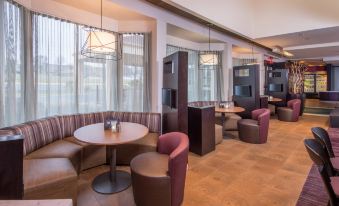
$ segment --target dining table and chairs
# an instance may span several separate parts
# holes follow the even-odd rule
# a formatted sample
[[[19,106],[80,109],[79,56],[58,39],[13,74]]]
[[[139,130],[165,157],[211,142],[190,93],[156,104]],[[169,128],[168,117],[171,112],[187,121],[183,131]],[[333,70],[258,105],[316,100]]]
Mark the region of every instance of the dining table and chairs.
[[[82,142],[91,144],[96,145],[106,145],[110,156],[110,162],[109,160],[110,169],[109,171],[99,175],[93,180],[92,184],[92,188],[97,192],[103,194],[111,194],[115,193],[120,192],[128,188],[131,184],[131,177],[129,173],[125,171],[116,170],[116,146],[138,140],[148,134],[149,130],[146,126],[137,123],[125,122],[120,122],[120,131],[112,131],[112,128],[105,129],[104,123],[100,123],[88,125],[77,129],[74,133],[74,137],[78,140]]]
[[[224,136],[225,128],[226,125],[225,125],[228,115],[230,115],[243,112],[245,111],[245,108],[237,106],[234,106],[234,104],[219,104],[219,106],[216,106],[215,109],[215,113],[217,114],[221,114],[222,133],[222,136]]]

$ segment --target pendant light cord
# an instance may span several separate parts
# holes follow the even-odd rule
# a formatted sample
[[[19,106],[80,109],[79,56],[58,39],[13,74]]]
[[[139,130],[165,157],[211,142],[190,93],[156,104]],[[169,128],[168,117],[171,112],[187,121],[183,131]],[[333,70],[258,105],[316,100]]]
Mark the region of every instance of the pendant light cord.
[[[210,46],[211,42],[210,37],[210,29],[211,29],[209,24],[209,52],[210,50]]]
[[[101,1],[101,12],[100,10],[101,16],[101,29],[102,31],[102,27],[103,13],[103,5],[102,0]]]

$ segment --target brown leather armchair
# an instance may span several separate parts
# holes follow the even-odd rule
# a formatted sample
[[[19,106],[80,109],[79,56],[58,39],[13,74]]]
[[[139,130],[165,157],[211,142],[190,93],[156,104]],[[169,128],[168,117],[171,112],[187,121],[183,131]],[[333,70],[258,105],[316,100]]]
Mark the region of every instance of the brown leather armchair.
[[[160,205],[165,206],[178,206],[182,204],[184,195],[184,190],[186,173],[188,158],[189,141],[187,135],[177,132],[172,132],[160,136],[157,145],[157,152],[150,152],[139,155],[132,160],[130,165],[131,169],[133,192],[135,203],[139,206],[156,206]]]
[[[278,107],[277,111],[278,117],[279,120],[284,121],[290,122],[294,122],[298,121],[300,112],[301,104],[301,100],[299,99],[294,99],[287,102],[287,107]]]
[[[252,114],[252,119],[243,119],[238,121],[239,139],[245,142],[251,143],[258,144],[266,143],[268,134],[269,124],[270,114],[270,110],[268,109],[262,108],[264,109],[259,109],[252,111],[251,116]]]

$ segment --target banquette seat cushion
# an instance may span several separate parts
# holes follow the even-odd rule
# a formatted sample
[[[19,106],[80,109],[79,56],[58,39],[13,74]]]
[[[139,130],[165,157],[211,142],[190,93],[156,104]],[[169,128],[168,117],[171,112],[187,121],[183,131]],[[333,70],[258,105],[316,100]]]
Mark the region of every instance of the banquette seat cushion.
[[[80,154],[80,171],[87,169],[100,165],[105,164],[106,162],[106,146],[90,145],[90,144],[78,141],[73,135],[74,131],[84,126],[97,123],[103,122],[106,116],[104,112],[98,112],[96,113],[80,114],[68,115],[58,116],[62,128],[63,140],[77,145],[82,147]]]
[[[222,126],[215,124],[215,145],[219,144],[221,143],[223,139]]]
[[[25,156],[25,159],[34,159],[55,158],[68,158],[71,162],[78,173],[80,172],[81,154],[82,146],[79,145],[71,142],[62,140],[58,140],[43,147]]]
[[[149,133],[143,138],[133,142],[127,144],[119,145],[117,147],[117,164],[124,165],[129,165],[132,159],[136,156],[143,153],[148,152],[155,152],[156,150],[156,146],[158,139],[159,135],[156,133]]]
[[[25,159],[23,165],[24,199],[66,199],[71,198],[76,202],[77,192],[77,174],[71,162],[66,158],[51,158],[47,159]]]

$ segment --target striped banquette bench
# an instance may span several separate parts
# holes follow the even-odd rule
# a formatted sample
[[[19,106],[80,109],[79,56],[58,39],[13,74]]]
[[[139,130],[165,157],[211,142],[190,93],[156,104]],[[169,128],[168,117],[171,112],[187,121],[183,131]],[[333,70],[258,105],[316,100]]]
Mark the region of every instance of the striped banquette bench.
[[[24,136],[24,160],[23,165],[24,195],[24,199],[73,199],[74,205],[76,205],[77,193],[77,177],[80,172],[87,169],[101,165],[106,164],[106,146],[91,145],[77,141],[73,135],[75,130],[86,125],[103,122],[107,118],[113,118],[125,122],[132,122],[142,124],[149,128],[149,134],[137,141],[123,145],[117,146],[117,164],[124,165],[128,165],[133,157],[141,153],[156,150],[156,145],[161,129],[161,115],[158,113],[142,113],[120,112],[109,111],[105,112],[56,116],[36,120],[5,128],[0,129],[0,135],[10,135],[19,134]]]

